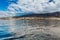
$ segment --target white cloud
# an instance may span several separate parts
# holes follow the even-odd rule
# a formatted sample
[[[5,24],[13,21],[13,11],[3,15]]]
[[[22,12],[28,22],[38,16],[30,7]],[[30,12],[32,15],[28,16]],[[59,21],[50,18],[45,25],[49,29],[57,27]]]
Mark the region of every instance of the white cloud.
[[[0,17],[6,17],[7,15],[5,11],[0,11]]]
[[[54,0],[50,2],[47,2],[50,0],[18,0],[17,4],[13,3],[11,3],[8,7],[8,11],[0,11],[0,17],[13,16],[15,16],[17,12],[18,13],[30,13],[28,12],[37,13],[45,13],[49,12],[47,13],[52,12],[60,11],[60,0]],[[11,1],[12,1],[13,0],[11,0]]]
[[[9,10],[15,11],[15,13],[33,12],[33,13],[56,12],[56,11],[60,11],[60,0],[55,0],[51,2],[48,2],[49,0],[18,0],[17,4],[12,4],[9,6],[10,9]],[[21,10],[18,9],[21,9]],[[21,10],[23,10],[21,11]]]
[[[6,17],[15,16],[14,12],[10,11],[12,12],[8,11],[0,11],[0,19],[2,17]]]

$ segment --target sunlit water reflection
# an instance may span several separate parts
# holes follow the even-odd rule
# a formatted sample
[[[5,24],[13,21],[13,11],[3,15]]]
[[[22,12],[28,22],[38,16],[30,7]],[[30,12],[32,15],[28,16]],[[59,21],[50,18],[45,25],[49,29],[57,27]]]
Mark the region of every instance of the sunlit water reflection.
[[[57,28],[60,28],[59,26],[60,26],[60,21],[57,20],[53,20],[53,21],[52,20],[14,20],[14,19],[11,19],[11,20],[0,20],[0,38],[1,40],[6,39],[6,40],[12,40],[10,38],[16,38],[18,40],[19,39],[21,40],[20,38],[17,38],[21,36],[26,34],[34,34],[35,35],[37,32],[38,34],[42,32],[42,34],[39,35],[45,35],[47,33],[47,34],[51,34],[56,36],[57,34],[59,34],[60,32],[58,33],[57,32],[54,32],[58,30],[55,30],[55,27],[57,29]],[[44,29],[41,32],[40,29]],[[22,40],[24,40],[24,38]],[[27,40],[26,38],[25,40]],[[29,38],[28,40],[30,40]],[[47,30],[49,30],[47,31]],[[27,38],[29,37],[29,36]],[[34,38],[34,39],[36,39]],[[44,34],[45,33],[45,34]],[[14,39],[15,40],[15,39]]]

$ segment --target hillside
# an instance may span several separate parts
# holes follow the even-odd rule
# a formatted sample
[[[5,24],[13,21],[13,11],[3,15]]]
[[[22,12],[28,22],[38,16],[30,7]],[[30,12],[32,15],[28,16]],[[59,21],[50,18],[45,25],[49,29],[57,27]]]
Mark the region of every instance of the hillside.
[[[12,18],[18,17],[16,18],[21,17],[60,17],[60,12],[55,12],[53,13],[47,13],[41,14],[43,13],[39,14],[40,13],[36,14],[38,13],[29,14],[25,15],[15,16]]]

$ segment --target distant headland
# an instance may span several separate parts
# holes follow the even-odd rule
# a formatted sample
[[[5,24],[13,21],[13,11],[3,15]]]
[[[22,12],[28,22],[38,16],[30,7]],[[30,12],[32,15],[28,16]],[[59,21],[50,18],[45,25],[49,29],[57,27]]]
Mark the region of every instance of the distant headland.
[[[39,14],[33,14],[35,13],[31,14],[30,14],[19,16],[8,17],[4,17],[0,18],[2,20],[8,20],[12,19],[19,20],[17,19],[21,20],[25,20],[23,19],[29,20],[40,19],[40,20],[43,19],[49,19],[56,20],[60,20],[60,12],[53,12],[55,13],[51,13]]]

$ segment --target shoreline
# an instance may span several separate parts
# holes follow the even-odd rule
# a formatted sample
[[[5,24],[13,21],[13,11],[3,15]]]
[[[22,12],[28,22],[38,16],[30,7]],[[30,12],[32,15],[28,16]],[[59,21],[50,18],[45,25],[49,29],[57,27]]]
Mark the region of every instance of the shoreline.
[[[19,18],[15,17],[14,18],[12,17],[8,17],[4,18],[0,18],[0,20],[12,20],[10,19],[15,20],[60,20],[60,18],[58,17],[17,17]]]

